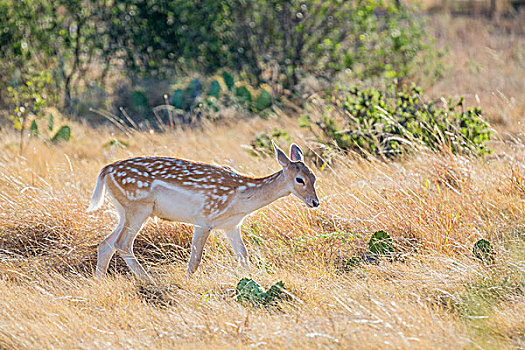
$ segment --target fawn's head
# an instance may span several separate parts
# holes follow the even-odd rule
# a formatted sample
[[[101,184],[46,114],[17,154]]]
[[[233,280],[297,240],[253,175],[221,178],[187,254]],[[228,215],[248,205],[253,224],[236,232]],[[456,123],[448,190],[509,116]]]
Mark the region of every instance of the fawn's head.
[[[303,153],[296,144],[292,144],[290,148],[290,158],[288,158],[284,152],[272,141],[277,159],[279,163],[283,168],[283,172],[290,191],[292,193],[304,202],[308,207],[315,207],[319,206],[319,201],[314,186],[316,178],[312,171],[303,163]]]

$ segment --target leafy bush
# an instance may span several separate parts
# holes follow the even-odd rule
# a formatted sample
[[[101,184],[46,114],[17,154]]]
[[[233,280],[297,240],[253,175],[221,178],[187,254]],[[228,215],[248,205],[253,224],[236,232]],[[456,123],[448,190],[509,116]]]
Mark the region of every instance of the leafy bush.
[[[258,97],[257,98],[254,106],[257,111],[262,111],[268,108],[272,105],[272,98],[270,94],[265,90],[262,90]]]
[[[321,112],[319,117],[305,116],[301,118],[301,125],[312,130],[318,141],[330,146],[335,146],[345,151],[355,151],[362,155],[371,154],[390,158],[407,151],[422,147],[438,150],[446,147],[456,153],[468,153],[476,155],[482,155],[488,152],[486,141],[490,140],[491,132],[490,127],[482,118],[482,111],[478,108],[465,108],[463,97],[456,102],[449,101],[445,103],[424,102],[421,89],[413,85],[410,89],[402,88],[399,92],[394,85],[385,90],[370,88],[363,89],[358,87],[336,91],[326,99],[331,102],[321,101]]]
[[[429,49],[432,45],[424,31],[425,23],[421,16],[415,15],[408,6],[400,6],[398,1],[386,0],[330,1],[326,0],[306,2],[299,0],[290,1],[227,1],[224,9],[231,21],[219,28],[223,31],[217,34],[227,51],[224,55],[231,57],[229,61],[235,65],[231,68],[245,72],[257,84],[268,81],[265,75],[270,65],[274,71],[273,82],[281,85],[286,89],[293,90],[303,76],[311,75],[329,80],[339,71],[350,68],[359,78],[372,76],[403,77],[408,76],[416,64],[432,61],[422,61],[421,57],[437,52]]]
[[[10,116],[14,129],[19,130],[19,144],[20,154],[22,154],[24,145],[24,138],[26,129],[29,123],[30,131],[31,136],[38,136],[39,133],[37,128],[36,119],[43,117],[43,111],[47,104],[46,88],[50,83],[51,79],[51,75],[48,70],[44,70],[37,74],[28,74],[26,80],[19,84],[14,86],[8,86],[7,91],[13,106],[12,113]]]
[[[250,147],[248,150],[249,153],[254,156],[273,156],[274,152],[274,149],[272,144],[272,140],[279,144],[281,140],[288,142],[290,142],[291,138],[285,130],[275,127],[270,133],[262,132],[257,135],[251,142]]]
[[[0,21],[3,25],[0,35],[0,91],[15,81],[25,82],[31,73],[49,69],[52,75],[47,104],[85,117],[90,108],[123,107],[130,116],[142,119],[137,124],[154,122],[150,108],[164,102],[151,91],[171,92],[160,88],[149,89],[140,83],[144,78],[167,82],[172,77],[198,71],[206,77],[221,71],[227,90],[252,112],[259,112],[269,108],[279,92],[293,92],[303,78],[314,77],[331,82],[338,72],[349,69],[360,78],[377,77],[406,77],[425,54],[432,54],[421,16],[415,16],[408,6],[400,6],[396,0],[321,1],[250,1],[228,0],[220,2],[201,1],[135,0],[107,2],[87,0],[65,0],[58,3],[48,0],[34,0],[24,2],[0,1]],[[194,95],[184,89],[174,93],[172,106],[188,111],[194,103]],[[106,90],[106,85],[123,79],[129,82],[129,91],[121,96],[118,86]],[[222,99],[219,82],[203,90],[210,97]],[[272,95],[263,91],[251,96],[264,82],[272,87]],[[93,102],[86,102],[85,93],[92,85],[99,88],[90,92]],[[235,84],[234,76],[241,76],[247,83],[245,87]],[[105,91],[116,91],[112,101],[106,101]],[[0,104],[8,104],[5,95],[0,95]],[[112,69],[118,60],[119,70]]]

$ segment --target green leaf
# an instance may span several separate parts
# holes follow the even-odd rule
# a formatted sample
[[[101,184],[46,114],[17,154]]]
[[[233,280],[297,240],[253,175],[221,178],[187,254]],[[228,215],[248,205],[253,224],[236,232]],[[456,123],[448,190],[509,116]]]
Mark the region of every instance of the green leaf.
[[[70,139],[71,134],[71,130],[69,126],[65,125],[61,127],[60,128],[51,139],[52,142],[57,143],[55,142],[65,141],[69,141]]]
[[[31,123],[29,131],[31,136],[34,137],[38,137],[39,135],[38,124],[37,126],[36,120],[33,120]]]
[[[217,80],[213,80],[211,83],[210,89],[208,93],[209,96],[212,96],[216,98],[219,98],[221,88],[219,83]]]
[[[51,131],[53,130],[54,126],[54,118],[52,114],[50,112],[48,115],[48,130]]]
[[[233,89],[234,85],[234,78],[227,72],[225,70],[222,74],[223,79],[227,87],[230,91]]]

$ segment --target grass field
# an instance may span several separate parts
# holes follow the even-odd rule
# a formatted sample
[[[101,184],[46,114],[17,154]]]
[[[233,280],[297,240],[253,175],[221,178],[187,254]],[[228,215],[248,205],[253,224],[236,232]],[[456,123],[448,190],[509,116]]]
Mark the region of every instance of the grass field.
[[[447,35],[438,36],[438,44],[452,43],[449,59],[454,61],[447,76],[430,90],[432,94],[466,94],[470,104],[478,102],[486,110],[497,131],[491,154],[482,159],[422,151],[399,162],[383,162],[342,156],[323,171],[315,170],[321,207],[311,210],[294,197],[283,198],[246,219],[241,230],[252,260],[249,274],[266,288],[281,279],[294,298],[274,308],[249,308],[235,301],[235,285],[247,273],[239,267],[223,235],[213,233],[206,246],[203,262],[192,278],[184,278],[192,231],[191,226],[150,219],[135,243],[135,253],[152,276],[156,285],[138,283],[120,258],[113,258],[107,280],[95,280],[92,276],[96,261],[96,247],[117,223],[112,205],[90,214],[85,213],[100,168],[111,161],[137,155],[166,155],[226,165],[246,175],[265,175],[280,168],[274,158],[254,159],[243,149],[259,130],[270,130],[277,125],[289,131],[293,140],[306,149],[309,142],[293,118],[261,120],[249,119],[192,130],[163,133],[132,132],[127,134],[106,126],[96,129],[73,123],[74,140],[58,145],[31,139],[22,156],[18,155],[17,135],[5,129],[0,136],[0,348],[15,349],[68,348],[256,348],[415,348],[420,349],[453,348],[525,348],[525,149],[521,136],[525,107],[525,67],[522,60],[524,36],[499,36],[499,32],[481,31],[483,23],[446,18],[434,26]],[[399,252],[395,259],[344,269],[344,262],[367,251],[370,235],[380,229],[390,233]],[[495,264],[485,265],[472,255],[472,244],[480,238],[488,239],[496,250]],[[116,138],[128,144],[127,148],[101,146]],[[472,40],[474,49],[459,49],[468,46],[463,40]],[[486,39],[482,44],[468,37]]]

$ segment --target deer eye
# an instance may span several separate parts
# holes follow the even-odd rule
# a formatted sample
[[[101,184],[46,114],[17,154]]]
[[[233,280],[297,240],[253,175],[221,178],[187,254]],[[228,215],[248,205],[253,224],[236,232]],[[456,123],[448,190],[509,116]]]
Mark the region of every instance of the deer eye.
[[[295,179],[297,183],[305,185],[303,184],[305,184],[303,179],[299,177],[298,177]]]

